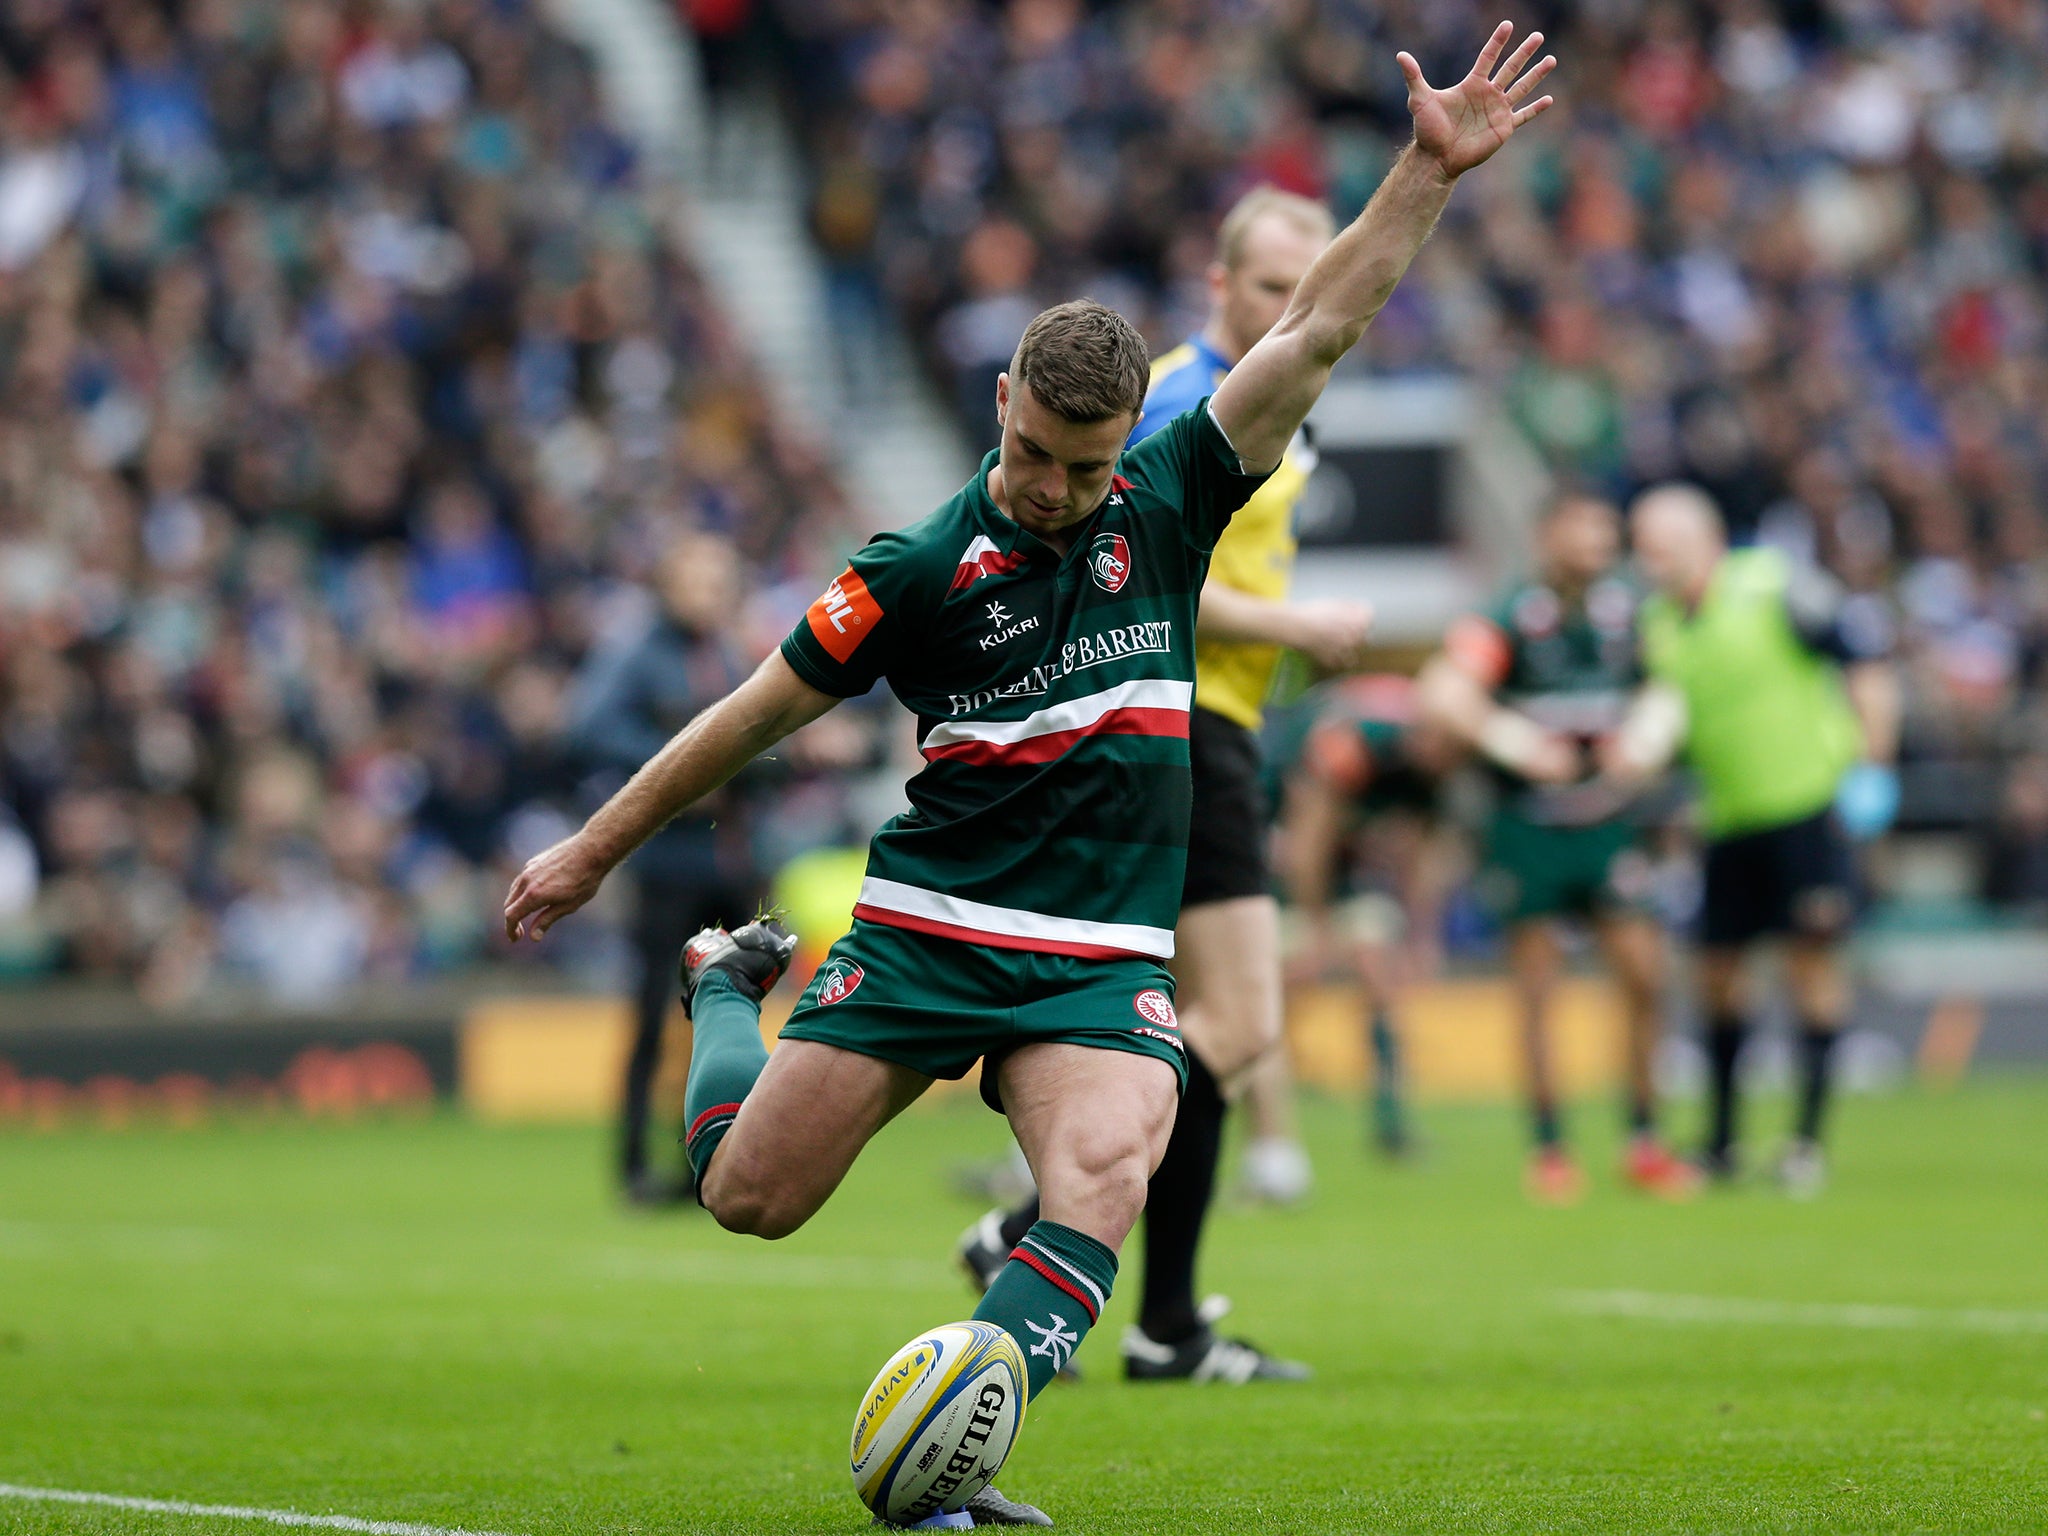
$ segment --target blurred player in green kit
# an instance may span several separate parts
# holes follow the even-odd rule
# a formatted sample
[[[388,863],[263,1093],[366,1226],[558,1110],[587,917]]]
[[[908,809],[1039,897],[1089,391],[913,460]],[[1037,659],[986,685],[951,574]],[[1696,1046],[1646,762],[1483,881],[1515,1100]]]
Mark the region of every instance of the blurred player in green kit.
[[[1544,510],[1537,531],[1537,570],[1486,611],[1459,620],[1422,676],[1423,703],[1436,718],[1485,757],[1493,770],[1498,804],[1484,839],[1485,881],[1507,929],[1509,959],[1520,1001],[1525,1066],[1535,1141],[1525,1180],[1531,1197],[1547,1204],[1571,1204],[1583,1193],[1583,1176],[1565,1142],[1549,1040],[1549,1010],[1564,964],[1562,922],[1575,918],[1592,926],[1625,1002],[1629,1146],[1623,1176],[1645,1192],[1672,1199],[1691,1195],[1698,1175],[1656,1137],[1653,1073],[1665,971],[1664,936],[1648,905],[1652,873],[1633,811],[1639,785],[1668,758],[1671,706],[1663,693],[1644,689],[1637,630],[1638,590],[1621,565],[1620,519],[1615,507],[1591,495],[1566,493]],[[1623,759],[1643,762],[1623,779],[1604,771]]]

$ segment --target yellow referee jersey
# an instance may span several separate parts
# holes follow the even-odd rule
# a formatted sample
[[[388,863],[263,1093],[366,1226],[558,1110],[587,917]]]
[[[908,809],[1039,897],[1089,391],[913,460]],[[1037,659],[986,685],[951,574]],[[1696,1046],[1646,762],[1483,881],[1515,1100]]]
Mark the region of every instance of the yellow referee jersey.
[[[1214,550],[1209,576],[1232,588],[1270,601],[1286,598],[1296,555],[1295,509],[1316,460],[1304,435],[1297,434],[1278,469],[1234,516]],[[1282,647],[1271,643],[1198,640],[1195,703],[1252,730],[1258,729]],[[1133,444],[1210,395],[1228,373],[1228,364],[1198,335],[1154,360],[1144,410],[1130,440]]]

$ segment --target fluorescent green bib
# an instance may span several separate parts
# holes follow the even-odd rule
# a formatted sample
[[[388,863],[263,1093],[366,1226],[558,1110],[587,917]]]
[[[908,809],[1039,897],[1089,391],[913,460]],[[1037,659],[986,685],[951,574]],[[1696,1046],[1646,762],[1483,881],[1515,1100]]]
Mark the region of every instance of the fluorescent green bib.
[[[1730,552],[1719,565],[1697,612],[1689,615],[1662,593],[1646,601],[1640,619],[1649,673],[1682,692],[1690,715],[1686,754],[1700,782],[1708,837],[1718,839],[1791,823],[1813,815],[1831,803],[1842,775],[1859,755],[1861,732],[1836,666],[1801,643],[1786,606],[1788,566],[1775,550]]]

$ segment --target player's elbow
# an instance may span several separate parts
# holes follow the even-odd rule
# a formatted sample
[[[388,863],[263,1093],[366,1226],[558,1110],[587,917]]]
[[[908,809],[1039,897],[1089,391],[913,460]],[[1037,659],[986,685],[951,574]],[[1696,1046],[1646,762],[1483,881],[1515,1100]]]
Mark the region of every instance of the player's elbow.
[[[1312,303],[1284,317],[1279,326],[1288,330],[1296,347],[1310,365],[1326,370],[1333,368],[1359,341],[1365,328],[1362,322],[1339,313],[1327,304]]]

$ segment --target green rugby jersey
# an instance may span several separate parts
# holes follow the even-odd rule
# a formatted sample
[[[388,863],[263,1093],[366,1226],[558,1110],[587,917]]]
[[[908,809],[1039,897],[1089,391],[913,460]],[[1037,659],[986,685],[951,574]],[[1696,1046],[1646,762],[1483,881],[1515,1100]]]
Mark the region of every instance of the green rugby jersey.
[[[923,768],[907,785],[911,806],[875,834],[856,918],[1002,948],[1091,957],[1172,957],[1190,823],[1188,720],[1193,693],[1195,604],[1217,536],[1265,476],[1245,473],[1205,401],[1123,453],[1109,494],[1063,556],[998,510],[985,489],[995,452],[954,499],[915,526],[875,536],[782,643],[783,658],[810,685],[839,696],[858,695],[883,678],[917,720]]]
[[[1489,685],[1501,703],[1587,748],[1619,727],[1643,678],[1638,622],[1641,592],[1625,575],[1614,573],[1594,580],[1575,601],[1538,579],[1511,587],[1489,610],[1460,619],[1447,636],[1446,647],[1464,668]],[[1613,818],[1616,808],[1604,785],[1534,785],[1495,766],[1494,773],[1506,788],[1504,807],[1535,821],[1557,825],[1586,825]]]

